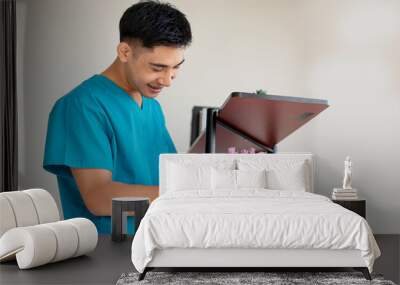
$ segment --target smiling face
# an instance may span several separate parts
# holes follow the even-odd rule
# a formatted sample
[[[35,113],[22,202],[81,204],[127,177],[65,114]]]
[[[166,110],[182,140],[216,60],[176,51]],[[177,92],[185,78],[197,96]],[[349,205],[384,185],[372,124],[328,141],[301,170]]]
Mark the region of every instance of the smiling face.
[[[152,48],[145,48],[140,43],[130,44],[122,42],[118,52],[120,61],[122,62],[126,80],[133,92],[138,92],[144,96],[151,98],[157,97],[164,87],[169,87],[176,76],[179,68],[184,61],[184,48],[164,46],[156,46]]]

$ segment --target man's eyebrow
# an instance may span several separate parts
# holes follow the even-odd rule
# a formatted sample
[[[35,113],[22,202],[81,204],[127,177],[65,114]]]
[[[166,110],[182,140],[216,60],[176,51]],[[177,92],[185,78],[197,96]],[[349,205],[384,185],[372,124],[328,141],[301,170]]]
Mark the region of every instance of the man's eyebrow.
[[[150,63],[150,65],[157,67],[165,68],[169,67],[168,65],[157,63]],[[175,68],[181,65],[185,60],[184,58],[180,63],[173,67]]]

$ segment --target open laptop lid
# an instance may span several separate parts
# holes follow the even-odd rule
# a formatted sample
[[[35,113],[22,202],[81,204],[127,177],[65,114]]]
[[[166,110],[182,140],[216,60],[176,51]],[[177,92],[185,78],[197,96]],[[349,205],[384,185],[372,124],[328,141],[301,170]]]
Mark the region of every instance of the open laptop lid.
[[[259,151],[266,151],[273,148],[286,137],[315,117],[329,106],[326,100],[306,98],[238,92],[233,92],[227,99],[221,107],[217,116],[216,137],[216,143],[215,152],[227,153],[227,147],[234,146],[238,149],[248,148],[252,147]],[[205,149],[205,133],[202,133],[192,145],[189,152],[199,153],[203,153]]]

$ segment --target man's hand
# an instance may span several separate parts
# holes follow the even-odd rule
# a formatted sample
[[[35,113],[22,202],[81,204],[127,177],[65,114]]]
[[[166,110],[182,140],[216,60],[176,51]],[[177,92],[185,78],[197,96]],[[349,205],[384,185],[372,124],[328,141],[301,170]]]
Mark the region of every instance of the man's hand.
[[[134,196],[147,197],[152,201],[158,197],[159,193],[159,186],[149,186],[133,184],[128,184],[112,181],[112,172],[102,169],[93,169],[71,168],[71,171],[78,187],[81,195],[86,206],[91,213],[97,216],[111,216],[111,211],[112,197]]]

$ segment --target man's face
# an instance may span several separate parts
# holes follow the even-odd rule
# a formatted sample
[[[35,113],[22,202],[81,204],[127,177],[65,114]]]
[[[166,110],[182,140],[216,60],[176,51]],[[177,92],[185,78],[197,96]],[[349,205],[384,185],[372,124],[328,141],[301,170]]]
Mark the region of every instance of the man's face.
[[[125,71],[128,82],[132,87],[138,91],[144,96],[152,98],[157,97],[164,87],[169,87],[176,76],[178,70],[184,59],[184,48],[161,46],[157,46],[150,49],[149,48],[145,48],[138,44],[131,48],[132,52],[128,56],[127,61],[125,64]]]

